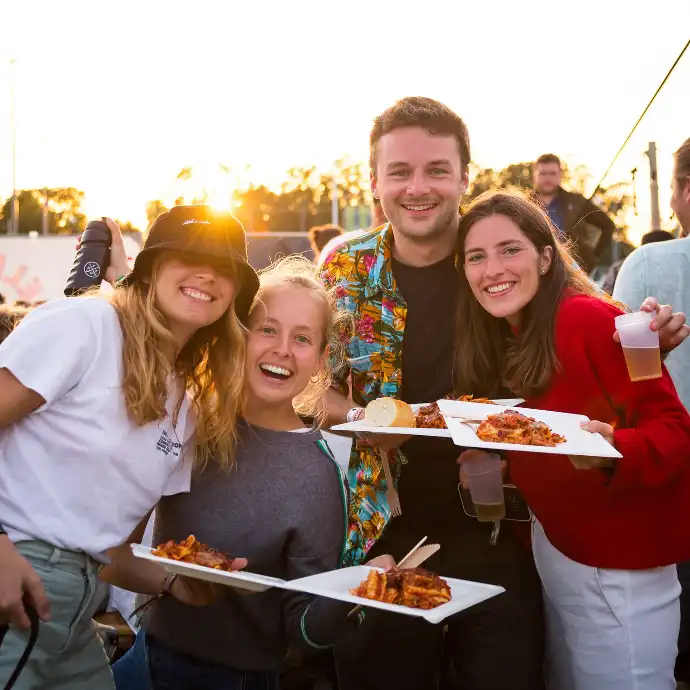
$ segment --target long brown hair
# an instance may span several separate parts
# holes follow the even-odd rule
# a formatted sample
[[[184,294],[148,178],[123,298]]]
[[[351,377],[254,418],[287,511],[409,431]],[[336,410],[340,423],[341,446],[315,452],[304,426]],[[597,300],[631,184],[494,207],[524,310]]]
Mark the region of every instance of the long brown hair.
[[[558,231],[542,209],[517,192],[491,191],[483,194],[470,204],[460,219],[457,250],[458,286],[459,291],[456,324],[456,351],[454,375],[455,386],[457,394],[495,395],[505,388],[526,398],[544,390],[559,367],[554,341],[554,326],[559,303],[568,289],[578,293],[595,296],[610,301],[578,267],[572,254],[557,238]],[[535,298],[522,311],[522,325],[520,333],[514,337],[506,320],[492,316],[476,300],[464,272],[464,250],[466,237],[475,222],[496,215],[501,215],[513,221],[541,255],[546,247],[552,247],[552,260],[548,272],[541,277]]]
[[[116,289],[108,298],[117,310],[123,334],[123,390],[128,414],[136,424],[143,425],[165,419],[170,377],[173,373],[181,384],[174,408],[173,421],[176,425],[185,390],[190,394],[196,418],[196,429],[193,438],[196,468],[202,468],[211,457],[225,470],[233,466],[237,418],[241,409],[244,381],[246,342],[243,328],[234,310],[234,299],[224,316],[212,324],[197,330],[171,363],[169,353],[175,351],[175,340],[167,325],[166,318],[156,305],[155,294],[156,278],[165,253],[161,253],[153,263],[150,283],[137,283]],[[239,275],[236,271],[231,275],[238,294],[241,288]]]

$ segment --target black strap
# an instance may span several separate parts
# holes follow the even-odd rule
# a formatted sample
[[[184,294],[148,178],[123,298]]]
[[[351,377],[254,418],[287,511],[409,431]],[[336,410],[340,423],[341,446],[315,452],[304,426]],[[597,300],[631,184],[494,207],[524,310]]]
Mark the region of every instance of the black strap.
[[[40,622],[37,614],[33,606],[25,598],[24,603],[25,609],[29,618],[31,626],[28,643],[23,653],[10,677],[4,687],[4,690],[10,690],[14,686],[27,662],[36,643],[39,631],[39,626]],[[9,625],[0,626],[0,647],[9,629]]]

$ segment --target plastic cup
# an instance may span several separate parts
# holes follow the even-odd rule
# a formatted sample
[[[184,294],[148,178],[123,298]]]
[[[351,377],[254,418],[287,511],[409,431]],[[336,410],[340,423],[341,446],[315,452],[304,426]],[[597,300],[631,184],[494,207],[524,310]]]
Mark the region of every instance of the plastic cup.
[[[491,522],[502,519],[506,514],[503,490],[501,460],[497,454],[480,452],[469,456],[462,464],[478,520],[484,522]]]
[[[650,312],[636,312],[629,314],[625,314],[615,318],[616,328],[619,334],[629,374],[631,381],[640,381],[659,378],[662,374],[658,332],[650,330],[650,324],[655,316]]]

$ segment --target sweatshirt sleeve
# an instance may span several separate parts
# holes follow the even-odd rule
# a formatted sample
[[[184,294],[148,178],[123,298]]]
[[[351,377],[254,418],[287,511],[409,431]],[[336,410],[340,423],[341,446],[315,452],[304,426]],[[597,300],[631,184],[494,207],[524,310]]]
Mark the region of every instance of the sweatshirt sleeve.
[[[287,554],[288,564],[286,579],[291,580],[338,569],[347,532],[347,487],[343,476],[335,461],[322,456],[318,458],[318,468],[309,479],[310,497],[304,501],[309,511],[298,530],[292,536]],[[329,647],[341,640],[356,628],[361,617],[347,618],[353,604],[296,592],[287,591],[283,596],[284,618],[289,638],[294,645],[303,648],[320,649]]]
[[[582,330],[587,356],[597,379],[621,422],[614,432],[614,445],[623,456],[618,462],[609,484],[611,490],[633,487],[655,487],[669,483],[688,469],[690,441],[690,417],[680,401],[666,368],[662,367],[662,378],[634,382],[630,380],[621,345],[613,341],[614,319],[620,311],[611,304],[598,300],[588,302],[592,306],[580,315],[581,323],[586,324]]]

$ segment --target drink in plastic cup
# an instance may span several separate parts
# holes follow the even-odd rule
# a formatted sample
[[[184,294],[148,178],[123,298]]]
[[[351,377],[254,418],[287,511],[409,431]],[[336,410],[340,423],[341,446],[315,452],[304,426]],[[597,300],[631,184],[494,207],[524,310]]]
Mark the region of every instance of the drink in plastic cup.
[[[629,314],[625,314],[615,318],[616,328],[619,334],[631,382],[659,378],[662,374],[658,332],[650,330],[650,324],[654,317],[652,313],[646,312],[637,312]]]
[[[480,452],[470,454],[463,462],[462,465],[476,513],[477,520],[485,522],[490,522],[502,519],[506,514],[502,481],[501,462],[499,455]]]

